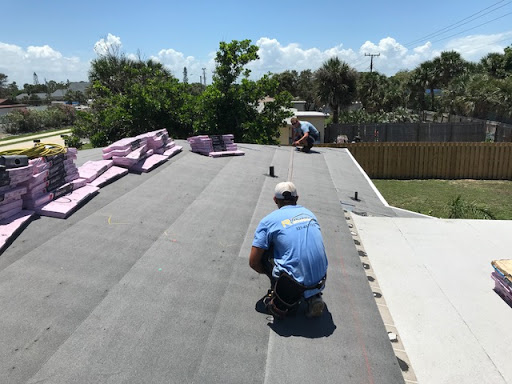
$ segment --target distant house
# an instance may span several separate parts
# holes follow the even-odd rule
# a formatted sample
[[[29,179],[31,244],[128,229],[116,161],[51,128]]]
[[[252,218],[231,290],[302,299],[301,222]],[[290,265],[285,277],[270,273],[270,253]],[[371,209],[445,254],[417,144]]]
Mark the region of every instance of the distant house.
[[[59,89],[54,92],[49,96],[52,101],[65,101],[65,96],[68,91],[69,90],[74,92],[79,91],[85,94],[87,90],[91,83],[82,81],[80,82],[70,82],[67,89]],[[46,100],[48,96],[46,93],[35,93],[41,100]],[[26,93],[22,93],[16,97],[18,101],[30,96]]]
[[[7,99],[0,99],[0,115],[4,115],[17,109],[21,109],[27,107],[27,105],[25,104],[13,104]]]
[[[316,141],[320,143],[324,142],[325,126],[326,126],[325,121],[329,114],[327,113],[315,111],[305,111],[305,101],[297,100],[292,100],[292,107],[289,111],[301,121],[307,121],[314,125],[318,130],[320,134],[320,138]],[[290,145],[294,140],[293,129],[291,125],[291,117],[286,119],[286,126],[280,127],[280,131],[279,144],[284,145]],[[265,103],[274,100],[273,98],[267,97],[265,99],[261,100],[257,108],[260,113],[263,109]]]

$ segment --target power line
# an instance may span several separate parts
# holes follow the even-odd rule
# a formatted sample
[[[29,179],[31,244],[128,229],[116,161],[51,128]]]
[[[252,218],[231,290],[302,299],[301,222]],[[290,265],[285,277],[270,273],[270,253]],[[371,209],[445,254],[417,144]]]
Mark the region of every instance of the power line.
[[[498,2],[475,13],[457,22],[447,26],[430,34],[424,36],[408,43],[404,44],[405,47],[416,44],[429,38],[434,37],[454,29],[459,27],[484,16],[497,10],[504,7],[512,2],[511,0],[499,7],[495,8],[495,6],[501,3],[506,0],[502,0]],[[494,8],[482,15],[475,17],[474,16],[478,15],[491,8]]]
[[[510,12],[508,13],[503,15],[497,18],[491,20],[487,22],[483,23],[471,28],[464,30],[452,35],[446,37],[438,40],[433,41],[432,43],[435,43],[452,37],[456,36],[460,34],[474,29],[486,24],[488,24],[494,21],[502,18],[511,14],[512,14],[512,12]]]

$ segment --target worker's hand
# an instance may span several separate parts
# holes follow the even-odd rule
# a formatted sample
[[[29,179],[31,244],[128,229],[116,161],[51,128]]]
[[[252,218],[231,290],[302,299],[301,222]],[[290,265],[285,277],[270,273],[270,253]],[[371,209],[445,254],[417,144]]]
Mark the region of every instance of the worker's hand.
[[[294,141],[292,144],[292,146],[297,146],[297,141]]]

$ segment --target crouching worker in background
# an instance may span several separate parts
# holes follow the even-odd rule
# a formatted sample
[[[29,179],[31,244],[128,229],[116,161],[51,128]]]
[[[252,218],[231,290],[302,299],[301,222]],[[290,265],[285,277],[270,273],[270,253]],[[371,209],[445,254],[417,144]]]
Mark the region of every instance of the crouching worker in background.
[[[297,204],[298,197],[295,185],[290,182],[280,182],[275,188],[274,201],[279,208],[262,219],[255,232],[249,259],[250,267],[260,274],[266,274],[269,278],[271,287],[263,300],[267,312],[277,318],[284,318],[287,314],[294,313],[304,297],[308,305],[307,317],[321,317],[325,305],[320,292],[324,289],[328,264],[320,228],[314,213]]]

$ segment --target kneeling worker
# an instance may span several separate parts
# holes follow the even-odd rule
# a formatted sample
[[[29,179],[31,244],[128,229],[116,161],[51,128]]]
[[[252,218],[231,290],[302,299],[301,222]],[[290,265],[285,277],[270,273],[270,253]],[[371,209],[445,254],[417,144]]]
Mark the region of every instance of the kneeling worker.
[[[267,275],[270,279],[271,287],[268,293],[263,299],[267,312],[278,318],[282,318],[297,309],[302,299],[305,298],[308,305],[307,317],[317,317],[321,316],[325,306],[320,292],[324,289],[328,263],[319,224],[314,214],[309,210],[297,204],[298,197],[295,185],[290,182],[281,182],[276,185],[273,199],[279,208],[261,220],[255,232],[249,259],[250,267],[259,273]]]
[[[303,145],[301,151],[305,152],[309,152],[313,146],[315,141],[319,139],[319,132],[314,125],[309,122],[305,121],[299,121],[297,117],[293,116],[291,119],[291,123],[293,130],[293,135],[296,141],[293,141],[292,145],[295,146]]]

